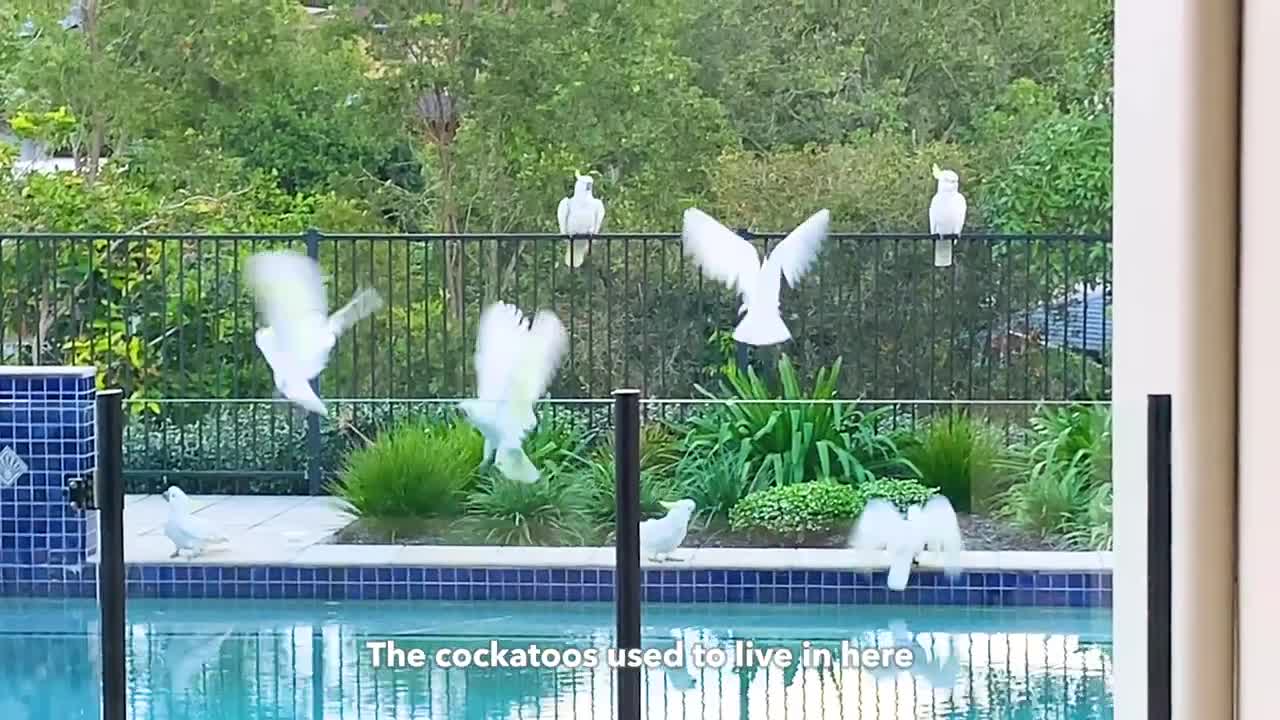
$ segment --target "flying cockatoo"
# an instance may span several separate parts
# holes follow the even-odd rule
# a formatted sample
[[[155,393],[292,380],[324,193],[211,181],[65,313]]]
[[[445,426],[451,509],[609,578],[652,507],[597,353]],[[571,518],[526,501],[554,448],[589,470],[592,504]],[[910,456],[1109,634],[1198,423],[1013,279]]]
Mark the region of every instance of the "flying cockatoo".
[[[696,508],[696,503],[690,499],[683,499],[673,503],[659,501],[669,511],[665,516],[642,521],[639,526],[639,544],[642,556],[655,562],[661,562],[669,559],[670,554],[676,550],[686,537],[689,524]]]
[[[571,238],[570,246],[566,251],[565,262],[569,267],[576,268],[582,265],[590,246],[589,236],[597,235],[602,227],[605,215],[605,209],[602,201],[593,196],[593,177],[578,175],[576,179],[574,193],[571,197],[565,197],[560,201],[557,212],[560,233]]]
[[[966,198],[958,191],[959,181],[958,174],[951,170],[942,170],[935,163],[932,168],[933,177],[937,180],[937,190],[932,199],[929,210],[930,234],[938,236],[935,242],[935,266],[940,267],[950,266],[952,260],[953,236],[959,236],[963,228],[967,209]]]
[[[165,535],[174,543],[175,549],[170,558],[178,558],[184,549],[189,552],[189,557],[195,557],[210,546],[230,542],[225,534],[206,519],[193,515],[190,498],[178,487],[170,486],[162,495],[169,504],[169,510],[164,530]]]
[[[959,554],[963,549],[963,542],[957,518],[952,506],[945,496],[936,495],[924,504],[911,506],[905,519],[894,504],[884,499],[872,499],[867,503],[850,536],[850,546],[859,549],[888,549],[890,564],[887,584],[890,589],[901,592],[905,587],[913,564],[921,550],[942,552],[944,568],[950,577],[959,573]]]
[[[528,483],[536,482],[541,475],[522,449],[523,438],[537,423],[533,403],[546,392],[558,369],[568,343],[567,331],[554,313],[544,310],[537,313],[529,324],[520,309],[506,303],[499,302],[489,305],[482,313],[478,325],[475,364],[477,380],[477,398],[460,402],[459,407],[471,423],[479,429],[485,440],[482,467],[493,461],[500,472],[508,478]]]
[[[780,287],[783,276],[793,288],[812,266],[828,231],[831,216],[827,209],[820,210],[800,224],[770,252],[762,265],[755,246],[699,209],[691,208],[685,211],[682,235],[684,253],[700,266],[705,275],[739,292],[744,300],[738,311],[742,317],[733,333],[734,340],[753,346],[768,346],[788,341],[791,335],[780,314]]]
[[[357,322],[380,309],[384,302],[375,290],[369,288],[358,291],[345,306],[331,314],[321,271],[315,260],[296,253],[281,251],[269,251],[253,255],[247,262],[246,277],[255,294],[258,306],[266,325],[255,332],[255,342],[272,369],[276,387],[283,396],[307,410],[327,416],[325,405],[309,384],[325,367],[337,339]]]

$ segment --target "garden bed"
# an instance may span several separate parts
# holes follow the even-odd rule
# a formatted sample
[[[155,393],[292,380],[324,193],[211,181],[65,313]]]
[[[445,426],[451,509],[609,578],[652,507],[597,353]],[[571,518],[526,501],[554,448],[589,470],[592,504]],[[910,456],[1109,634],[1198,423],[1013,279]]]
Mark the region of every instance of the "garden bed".
[[[473,545],[500,545],[504,543],[486,537],[486,533],[466,527],[466,523],[442,519],[416,519],[395,522],[356,520],[333,535],[329,542],[333,544]],[[958,518],[965,543],[965,549],[971,551],[1049,551],[1073,549],[1061,538],[1044,538],[995,519],[979,515],[960,514]],[[682,547],[747,548],[791,547],[796,548],[842,548],[847,546],[849,529],[806,535],[797,543],[794,539],[748,532],[734,532],[721,522],[708,527],[692,526]],[[602,535],[595,544],[611,544],[612,537]],[[572,541],[562,538],[556,545],[573,545]]]

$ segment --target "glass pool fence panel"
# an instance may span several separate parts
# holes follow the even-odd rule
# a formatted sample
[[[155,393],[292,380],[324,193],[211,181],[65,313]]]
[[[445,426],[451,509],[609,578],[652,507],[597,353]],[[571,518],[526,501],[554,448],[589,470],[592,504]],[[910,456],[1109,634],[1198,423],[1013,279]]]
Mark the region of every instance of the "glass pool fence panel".
[[[98,592],[99,551],[96,514],[78,488],[92,488],[97,458],[94,434],[96,414],[92,377],[51,375],[35,377],[0,375],[0,718],[97,717],[103,699],[102,630]]]

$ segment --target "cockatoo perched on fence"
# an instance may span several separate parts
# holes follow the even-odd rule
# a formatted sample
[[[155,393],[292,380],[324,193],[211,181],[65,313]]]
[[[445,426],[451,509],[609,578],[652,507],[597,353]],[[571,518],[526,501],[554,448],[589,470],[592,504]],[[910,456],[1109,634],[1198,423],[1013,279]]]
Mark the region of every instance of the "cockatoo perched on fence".
[[[669,511],[665,516],[642,521],[639,526],[639,544],[642,556],[656,562],[665,561],[681,544],[686,537],[689,524],[696,509],[696,503],[690,499],[683,499],[674,503],[660,502]]]
[[[483,311],[479,320],[475,358],[478,398],[464,401],[459,406],[470,422],[478,428],[485,439],[482,466],[492,461],[504,476],[521,482],[534,483],[541,475],[522,449],[523,439],[537,424],[533,403],[545,393],[556,373],[568,344],[568,335],[560,320],[550,311],[539,311],[528,325],[522,311],[512,305],[499,302],[490,305]]]
[[[914,505],[909,508],[905,519],[893,503],[879,498],[870,500],[862,512],[850,536],[850,546],[859,549],[888,549],[890,563],[887,584],[890,589],[901,592],[906,586],[911,568],[918,554],[924,550],[937,551],[943,553],[943,565],[948,575],[953,576],[959,573],[959,553],[963,551],[963,541],[957,517],[951,504],[945,496],[935,495],[923,505]]]
[[[206,519],[195,516],[192,511],[190,498],[178,487],[172,485],[162,495],[169,504],[169,510],[164,530],[165,535],[174,543],[175,549],[170,558],[177,558],[184,549],[193,557],[204,551],[209,546],[227,543],[229,540],[223,532]]]
[[[328,299],[319,265],[314,259],[293,252],[269,251],[253,255],[247,262],[246,279],[256,295],[257,305],[267,324],[255,332],[255,342],[272,369],[276,387],[286,398],[307,410],[327,416],[325,405],[309,384],[325,367],[337,339],[357,322],[380,309],[384,304],[378,293],[370,288],[359,291],[348,303],[336,312],[329,314]]]
[[[942,267],[949,266],[952,262],[953,236],[958,237],[962,231],[967,210],[966,198],[958,191],[959,177],[954,171],[941,169],[935,164],[932,168],[933,177],[937,180],[937,189],[932,199],[929,211],[930,234],[938,236],[935,240],[935,266]]]
[[[582,265],[590,246],[590,237],[599,234],[605,215],[605,209],[602,201],[593,196],[593,178],[589,176],[577,176],[573,195],[562,199],[559,204],[557,213],[560,233],[571,238],[570,247],[566,250],[565,263],[570,267],[576,268]]]
[[[723,283],[741,294],[743,301],[738,313],[743,316],[734,331],[733,338],[739,342],[755,346],[766,346],[785,342],[792,337],[780,315],[780,289],[783,276],[793,288],[813,265],[829,229],[830,215],[827,209],[820,210],[800,224],[775,247],[762,264],[755,246],[700,210],[691,208],[685,211],[682,236],[684,253],[692,258],[706,276]]]

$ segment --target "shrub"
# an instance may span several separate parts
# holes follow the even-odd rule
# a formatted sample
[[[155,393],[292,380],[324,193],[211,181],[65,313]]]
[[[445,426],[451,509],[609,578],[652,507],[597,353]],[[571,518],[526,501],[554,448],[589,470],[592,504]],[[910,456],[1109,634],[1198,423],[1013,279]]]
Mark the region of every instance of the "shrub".
[[[1111,447],[1111,417],[1109,408],[1097,406],[1072,406],[1067,408],[1043,409],[1031,420],[1031,431],[1025,440],[1015,445],[1000,465],[1016,479],[1000,497],[996,514],[1023,528],[1041,535],[1070,534],[1077,545],[1085,537],[1097,537],[1098,542],[1104,542],[1110,523]],[[1092,531],[1094,527],[1100,528],[1098,536]]]
[[[884,478],[862,483],[856,489],[866,502],[872,499],[884,499],[893,502],[900,511],[904,512],[913,505],[921,505],[939,492],[937,488],[927,486],[914,479]]]
[[[482,534],[486,541],[507,545],[549,545],[584,544],[593,532],[587,513],[592,503],[590,489],[578,483],[573,475],[545,472],[539,481],[528,484],[510,480],[495,474],[489,474],[481,482],[481,486],[467,498],[464,525],[472,531]]]
[[[904,454],[919,471],[923,481],[939,488],[958,512],[989,511],[1000,490],[994,465],[1002,449],[1002,444],[996,432],[985,423],[962,413],[953,413],[930,421],[904,450]]]
[[[865,503],[864,496],[848,484],[825,480],[773,487],[748,494],[729,513],[730,528],[735,531],[764,531],[801,537],[806,534],[829,532],[853,520],[861,511]]]
[[[482,459],[483,439],[477,431],[462,422],[431,423],[418,421],[405,424],[379,437],[371,445],[352,451],[337,482],[332,485],[332,493],[345,502],[355,516],[377,518],[450,516],[458,511],[462,494],[473,482],[475,470]]]
[[[773,398],[767,386],[750,367],[745,376],[734,370],[727,371],[728,386],[721,387],[728,400],[694,417],[686,451],[709,454],[719,446],[740,449],[750,490],[755,491],[774,485],[787,485],[812,480],[847,478],[855,481],[868,480],[882,474],[912,473],[913,468],[905,462],[881,420],[889,408],[865,413],[850,408],[848,403],[834,402],[841,361],[818,371],[812,393],[807,396],[801,391],[795,369],[784,353],[777,363],[782,398]],[[761,400],[813,400],[809,403],[772,404]],[[714,395],[698,386],[700,393],[715,399]],[[734,400],[752,401],[735,404]]]
[[[698,508],[698,512],[708,522],[718,519],[726,519],[730,511],[747,493],[749,485],[741,451],[718,445],[707,454],[692,452],[684,455],[675,468],[676,485],[682,496],[694,500]]]
[[[667,511],[658,502],[675,500],[676,483],[673,468],[681,458],[677,439],[670,427],[660,421],[642,425],[640,441],[640,510],[643,517],[664,515]],[[609,434],[605,442],[598,446],[583,459],[575,471],[576,481],[591,489],[591,506],[589,514],[593,522],[602,528],[611,528],[616,522],[616,489],[614,436]]]

